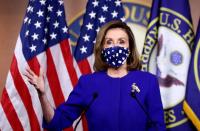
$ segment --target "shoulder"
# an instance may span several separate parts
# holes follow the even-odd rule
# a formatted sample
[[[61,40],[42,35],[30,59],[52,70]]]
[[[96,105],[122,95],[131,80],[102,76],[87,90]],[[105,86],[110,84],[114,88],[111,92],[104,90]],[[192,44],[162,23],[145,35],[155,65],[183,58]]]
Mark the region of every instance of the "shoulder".
[[[78,79],[81,81],[89,81],[87,80],[91,81],[95,79],[97,79],[101,77],[104,73],[105,72],[96,72],[92,73],[81,75],[82,76]]]
[[[95,89],[96,85],[97,84],[98,84],[100,80],[103,73],[99,72],[95,72],[93,73],[81,75],[78,81],[77,86],[83,86],[81,87],[85,89],[83,90],[87,90],[88,89],[92,91],[92,89]],[[90,92],[89,90],[88,92]]]
[[[140,78],[151,79],[157,79],[157,77],[153,74],[148,72],[137,70],[133,71],[130,71],[131,74],[135,76],[137,76],[137,78],[142,79]]]

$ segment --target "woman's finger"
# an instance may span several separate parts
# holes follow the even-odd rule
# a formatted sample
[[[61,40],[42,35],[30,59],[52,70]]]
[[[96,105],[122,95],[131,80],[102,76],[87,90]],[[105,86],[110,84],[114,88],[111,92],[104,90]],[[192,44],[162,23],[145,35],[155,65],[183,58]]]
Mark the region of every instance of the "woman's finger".
[[[26,70],[30,75],[35,76],[36,75],[30,68],[26,68]]]
[[[23,75],[26,77],[29,82],[30,83],[36,85],[37,83],[37,76],[35,76],[31,75],[27,70]]]
[[[32,85],[37,89],[39,89],[37,85],[37,81],[34,79],[30,79],[27,77],[28,82]]]
[[[34,80],[27,77],[28,82],[31,84],[35,85],[35,81]]]
[[[33,79],[34,75],[33,77],[28,71],[25,71],[25,73],[23,75],[30,79]]]

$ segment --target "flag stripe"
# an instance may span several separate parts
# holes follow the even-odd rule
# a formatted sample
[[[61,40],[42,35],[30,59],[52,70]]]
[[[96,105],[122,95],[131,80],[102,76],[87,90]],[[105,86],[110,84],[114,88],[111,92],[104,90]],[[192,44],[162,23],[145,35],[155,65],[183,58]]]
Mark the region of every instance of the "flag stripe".
[[[40,116],[43,116],[42,109],[40,105],[37,104],[41,102],[40,101],[37,94],[35,87],[31,88],[29,88],[29,90],[33,103],[33,107],[37,117],[40,124],[40,128],[42,129],[42,117]],[[29,66],[29,68],[30,68],[37,74],[35,75],[39,75],[40,69],[40,65],[37,59],[37,57],[33,57],[31,60],[27,61]],[[29,87],[33,86],[31,85],[29,86],[27,87]]]
[[[84,131],[88,131],[87,121],[86,116],[84,116],[82,122],[82,124]]]
[[[17,90],[16,89],[15,85],[14,85],[12,77],[10,72],[9,71],[7,78],[6,84],[5,87],[6,89],[11,102],[12,103],[15,110],[17,114],[17,116],[19,119],[25,131],[26,130],[30,130],[30,125],[28,115],[20,96],[19,95]]]
[[[57,74],[59,74],[58,77],[61,87],[62,93],[64,94],[65,100],[67,99],[69,95],[73,88],[73,87],[72,83],[70,79],[68,69],[67,71],[63,56],[62,54],[60,45],[56,45],[50,48],[51,52],[54,63],[58,63],[59,64],[55,64],[55,66]]]
[[[22,124],[21,124],[20,120],[19,120],[16,112],[11,101],[10,100],[10,99],[6,90],[6,89],[5,87],[2,93],[2,97],[1,101],[2,107],[5,113],[6,117],[8,120],[13,129],[18,130],[23,130]],[[12,115],[9,114],[12,112]]]
[[[38,74],[40,65],[38,63],[36,58],[33,58],[30,62],[26,60],[22,51],[22,45],[20,36],[19,35],[17,42],[15,50],[15,56],[17,61],[18,67],[19,72],[24,73],[25,73],[26,68],[30,67],[29,66],[29,65],[32,66],[31,68],[36,68],[38,65],[37,71],[36,73]],[[36,90],[29,82],[25,81],[25,77],[22,74],[22,78],[24,78],[24,82],[25,82],[26,86],[29,91],[31,98],[33,106],[32,104],[32,106],[39,122],[39,123],[43,122],[42,121],[42,110],[40,104],[37,103],[41,103],[40,102],[38,98],[37,92]],[[40,128],[42,129],[41,124],[40,124]],[[6,86],[8,88],[9,86],[10,85]],[[36,71],[36,69],[34,69],[35,71]],[[35,64],[34,62],[35,60]],[[14,85],[13,87],[15,87]],[[25,117],[24,115],[23,117]],[[30,63],[27,63],[28,62]]]
[[[66,128],[62,131],[74,131],[73,127],[68,127],[70,128]]]
[[[51,91],[51,89],[49,85],[47,77],[45,77],[45,89],[47,97],[49,101],[54,108],[56,107],[53,97],[53,95]]]
[[[40,126],[36,115],[33,109],[33,105],[32,103],[31,96],[26,86],[26,85],[23,80],[21,75],[20,74],[17,63],[16,57],[14,55],[12,62],[10,70],[11,74],[12,75],[15,86],[20,96],[23,103],[26,108],[30,122],[31,130],[40,130]]]
[[[12,128],[9,122],[5,113],[1,104],[0,105],[0,117],[1,115],[0,119],[1,123],[0,121],[0,130],[4,130],[3,129],[7,131],[13,130],[12,129]],[[2,94],[2,96],[3,96],[3,95]],[[9,103],[9,100],[8,101]]]
[[[67,43],[65,43],[60,42],[62,43],[58,45],[56,45],[50,48],[51,53],[53,62],[58,64],[55,65],[55,69],[57,73],[58,75],[59,73],[58,79],[60,83],[61,87],[62,93],[65,94],[65,100],[67,99],[69,95],[73,88],[72,82],[70,78],[70,73],[71,73],[73,72],[68,72],[68,69],[67,71],[66,66],[62,52],[62,48],[64,48],[64,46],[60,46]],[[73,127],[70,127],[63,130],[69,131],[73,131]],[[73,66],[73,64],[69,58],[68,57],[67,62],[72,63],[70,66]],[[69,54],[70,56],[70,51]],[[71,71],[70,69],[69,71]]]
[[[37,75],[39,75],[40,69],[40,65],[36,57],[34,57],[30,60],[28,61],[27,62],[31,70]]]
[[[69,41],[65,40],[61,42],[60,47],[61,45],[61,50],[63,55],[63,59],[64,57],[66,67],[69,73],[68,73],[71,79],[73,86],[73,88],[76,84],[78,80],[78,75],[77,77],[78,73],[77,73],[79,70],[79,68],[77,72],[76,73],[75,66],[73,65],[78,65],[76,63],[76,61],[73,61],[73,58],[71,53]],[[87,123],[86,119],[83,119],[82,121],[83,131],[88,131]],[[74,64],[72,63],[74,62]]]
[[[79,68],[78,65],[77,61],[74,59],[73,58],[73,63],[78,79],[81,75],[81,73]]]
[[[69,44],[70,45],[68,40],[63,40],[60,45],[61,47],[61,49],[65,63],[67,69],[69,73],[70,78],[73,86],[75,86],[78,80],[78,79],[75,69],[73,65],[73,59],[70,48]]]
[[[64,103],[64,97],[62,93],[60,84],[58,79],[58,75],[56,71],[54,62],[53,61],[52,55],[50,49],[47,49],[46,53],[47,57],[47,77],[49,84],[52,94],[53,98],[54,98],[54,102],[56,106],[56,107],[62,103],[63,101]]]
[[[87,74],[92,72],[90,68],[90,67],[89,63],[87,59],[84,59],[80,61],[79,60],[78,65],[80,70],[82,74]]]
[[[90,66],[90,65],[87,59],[84,59],[80,61],[79,60],[78,65],[80,70],[82,74],[87,74],[92,72]],[[82,121],[83,130],[86,131],[88,130],[87,121],[85,118],[85,116],[83,117],[84,119]]]
[[[89,64],[91,71],[92,72],[94,72],[93,66],[94,64],[94,54],[90,55],[88,58],[87,56],[87,60]]]
[[[51,91],[48,81],[47,77],[46,76],[47,63],[46,62],[47,59],[46,54],[45,52],[42,53],[37,56],[38,63],[39,61],[40,66],[45,73],[44,75],[45,75],[44,79],[45,83],[45,89],[47,97],[52,106],[55,107],[55,105]]]

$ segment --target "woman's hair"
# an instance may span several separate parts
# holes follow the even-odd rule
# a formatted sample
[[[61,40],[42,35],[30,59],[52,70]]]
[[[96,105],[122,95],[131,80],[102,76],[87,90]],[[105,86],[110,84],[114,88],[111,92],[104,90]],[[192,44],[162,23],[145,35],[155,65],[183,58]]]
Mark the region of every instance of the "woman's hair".
[[[134,36],[129,26],[127,26],[127,24],[119,20],[115,20],[110,22],[109,22],[103,26],[101,28],[98,34],[96,39],[96,43],[94,49],[94,55],[95,59],[94,64],[94,71],[100,71],[107,70],[109,66],[102,58],[102,56],[101,52],[102,52],[105,40],[105,36],[110,29],[119,28],[123,30],[127,33],[129,40],[129,49],[130,53],[128,58],[127,59],[127,70],[134,70],[139,69],[141,68],[141,64],[139,58],[139,54],[137,50]]]

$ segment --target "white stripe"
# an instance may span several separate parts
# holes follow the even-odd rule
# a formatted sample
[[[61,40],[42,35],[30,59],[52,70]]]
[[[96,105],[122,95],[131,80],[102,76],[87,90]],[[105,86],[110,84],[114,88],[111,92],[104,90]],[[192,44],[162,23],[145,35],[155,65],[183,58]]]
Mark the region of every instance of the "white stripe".
[[[0,130],[3,131],[12,131],[12,128],[8,120],[7,119],[7,118],[3,109],[2,105],[0,103]]]
[[[47,59],[45,51],[44,53],[39,54],[37,57],[39,63],[44,72],[45,77],[44,75],[45,85],[45,90],[48,100],[53,107],[55,107],[55,105],[52,94],[50,88],[47,77],[46,77],[47,63],[46,59]]]
[[[15,53],[14,51],[17,60],[18,66],[18,67],[20,74],[25,82],[31,96],[31,99],[33,104],[33,108],[37,117],[38,121],[39,121],[41,130],[42,130],[42,115],[43,117],[42,112],[41,105],[38,103],[40,103],[37,92],[34,86],[30,84],[29,83],[26,79],[27,78],[23,75],[25,72],[26,67],[29,67],[26,60],[25,60],[24,56],[22,52],[22,45],[21,40],[19,35],[17,42],[15,50]]]
[[[78,66],[77,62],[73,56],[72,54],[73,60],[73,65],[76,72],[78,78],[80,78],[81,74],[81,72]],[[70,43],[71,43],[71,40],[69,38],[69,44],[71,55],[72,53],[72,47]]]
[[[28,115],[25,107],[22,101],[20,95],[19,97],[18,91],[17,91],[15,86],[13,82],[13,79],[10,72],[9,71],[7,78],[6,84],[5,86],[9,97],[11,102],[12,103],[14,108],[21,123],[25,131],[26,130],[30,130],[30,125]]]
[[[73,64],[78,78],[80,78],[81,74],[79,67],[76,60],[73,58]]]
[[[77,62],[73,56],[73,65],[75,69],[78,79],[79,79],[82,74],[81,73],[78,65]],[[81,120],[77,128],[77,131],[83,131],[82,120]],[[81,116],[80,117],[76,119],[73,123],[73,127],[74,129],[75,125]],[[70,48],[70,49],[72,53],[71,45]]]
[[[58,44],[54,46],[50,48],[50,49],[54,63],[56,63],[55,65],[56,71],[58,75],[59,82],[61,86],[61,87],[65,100],[67,99],[69,95],[73,88],[73,86],[68,72],[64,61],[61,49],[60,44]]]
[[[81,120],[77,127],[77,131],[83,131],[82,120]],[[73,128],[75,128],[75,126],[80,118],[81,116],[77,118],[73,123]]]
[[[94,72],[93,68],[94,62],[94,54],[93,54],[88,57],[87,58],[88,61],[90,66],[91,71]]]

